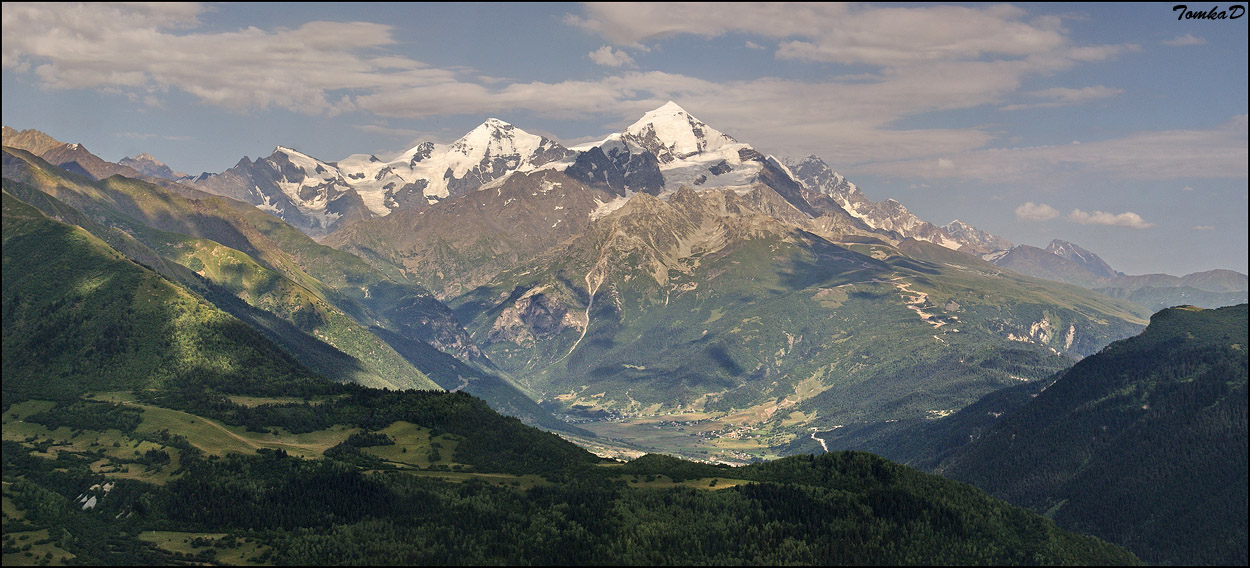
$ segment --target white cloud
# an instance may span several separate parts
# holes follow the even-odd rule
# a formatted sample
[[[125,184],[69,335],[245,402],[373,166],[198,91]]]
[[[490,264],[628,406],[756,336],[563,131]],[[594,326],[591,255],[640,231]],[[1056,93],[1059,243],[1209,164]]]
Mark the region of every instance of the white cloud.
[[[701,4],[659,5],[592,5],[566,21],[600,34],[611,43],[587,55],[598,62],[632,64],[628,54],[612,45],[646,52],[645,42],[670,34],[719,35],[744,32],[780,45],[777,56],[816,60],[864,62],[875,68],[856,70],[857,75],[802,80],[769,78],[716,82],[676,73],[622,70],[601,78],[543,82],[484,77],[474,69],[434,67],[393,51],[395,29],[376,23],[309,22],[293,29],[206,32],[200,29],[198,5],[5,4],[3,31],[4,69],[32,76],[46,88],[106,90],[155,102],[171,91],[187,92],[205,103],[237,111],[280,108],[318,116],[354,110],[382,117],[423,118],[444,115],[498,115],[523,109],[541,117],[565,119],[608,118],[604,128],[616,128],[673,99],[704,121],[769,153],[807,155],[814,150],[862,173],[996,181],[1038,180],[1061,170],[1075,175],[1101,171],[1128,178],[1246,177],[1246,123],[1207,130],[1146,132],[1117,139],[1071,145],[985,150],[1002,133],[998,125],[903,129],[899,120],[929,112],[993,106],[1078,104],[1120,94],[1117,89],[1101,86],[1020,91],[1035,78],[1137,49],[1132,45],[1076,46],[1055,17],[1034,18],[1016,7],[890,7],[831,5],[737,5],[722,9]]]
[[[776,55],[779,59],[873,65],[889,68],[908,68],[940,62],[1011,61],[1036,72],[1067,68],[1077,62],[1102,61],[1139,48],[1135,45],[1073,45],[1057,16],[1031,17],[1026,11],[1006,4],[983,7],[938,6],[880,6],[833,3],[813,4],[775,3],[737,4],[677,3],[652,4],[620,3],[587,3],[583,15],[566,14],[565,23],[595,33],[617,45],[638,46],[682,33],[710,38],[736,32],[780,40]],[[756,42],[747,41],[748,47],[760,47]]]
[[[1182,191],[1189,192],[1194,191],[1194,188],[1190,186],[1185,186],[1187,187],[1182,188]]]
[[[821,33],[823,25],[846,13],[848,9],[840,4],[800,5],[772,3],[716,5],[707,3],[674,2],[670,3],[589,3],[584,6],[585,16],[570,14],[565,17],[565,23],[599,34],[616,45],[628,45],[672,35],[685,34],[713,37],[736,31],[747,31],[768,37],[812,36]]]
[[[1123,90],[1099,85],[1077,89],[1059,87],[1025,93],[1028,96],[1052,100],[1042,102],[1025,104],[1015,104],[1002,107],[1004,111],[1038,108],[1051,108],[1081,104],[1089,101],[1113,97],[1122,94]]]
[[[1015,208],[1015,214],[1018,219],[1030,221],[1045,221],[1059,216],[1061,214],[1054,208],[1045,204],[1035,204],[1032,202],[1027,202]]]
[[[622,50],[614,50],[611,46],[605,45],[597,50],[591,52],[587,55],[591,60],[597,64],[610,67],[636,67],[636,64],[632,57]]]
[[[1025,23],[1023,10],[1008,6],[998,5],[985,8],[973,8],[950,6],[912,7],[872,7],[852,10],[850,14],[835,16],[823,23],[821,32],[812,39],[783,42],[777,57],[814,61],[895,66],[937,61],[970,60],[985,56],[1014,58],[1052,51],[1067,43],[1063,33],[1053,22]]]
[[[776,39],[790,39],[781,43],[777,53],[779,58],[892,66],[916,63],[980,58],[984,55],[1022,57],[1062,47],[1068,42],[1056,18],[1028,18],[1024,11],[1005,4],[979,8],[948,6],[856,6],[832,3],[818,4],[765,3],[720,5],[700,3],[630,4],[586,4],[583,15],[566,15],[565,22],[598,34],[618,45],[630,45],[680,34],[713,37],[736,32]]]
[[[1218,127],[1200,130],[1149,131],[1111,139],[1062,145],[976,150],[949,155],[954,168],[937,168],[930,159],[921,158],[893,162],[881,161],[856,168],[863,173],[875,173],[903,177],[975,180],[996,183],[1079,183],[1081,179],[1097,174],[1123,179],[1246,179],[1250,163],[1248,156],[1246,115],[1237,115]]]
[[[1190,34],[1185,34],[1185,35],[1162,41],[1161,44],[1168,46],[1179,46],[1202,45],[1208,43],[1205,39],[1194,36]]]
[[[1146,229],[1155,226],[1142,219],[1137,213],[1127,212],[1116,214],[1099,211],[1088,213],[1079,209],[1075,209],[1065,217],[1071,221],[1082,224],[1091,225],[1100,225],[1131,228],[1136,229]],[[1059,217],[1061,213],[1050,205],[1027,202],[1014,209],[1017,219],[1024,221],[1045,221]]]
[[[1047,98],[1053,98],[1065,104],[1076,104],[1092,100],[1111,97],[1122,94],[1123,90],[1099,85],[1078,89],[1058,87],[1031,92],[1032,95]]]
[[[1215,227],[1211,225],[1197,225],[1193,227],[1193,230],[1198,231],[1208,231],[1215,230]]]
[[[1098,211],[1091,213],[1085,212],[1075,208],[1067,217],[1071,220],[1080,224],[1093,225],[1100,225],[1131,228],[1136,229],[1147,229],[1155,226],[1142,219],[1137,213],[1129,212],[1115,214]]]
[[[377,54],[377,49],[393,43],[390,26],[368,23],[309,22],[297,28],[268,31],[250,27],[233,32],[197,33],[199,5],[151,4],[5,4],[3,23],[3,67],[17,72],[32,71],[44,87],[55,89],[111,89],[149,94],[175,89],[189,93],[206,103],[235,110],[278,107],[314,115],[350,110],[354,105],[346,92],[378,90],[397,86],[454,80],[454,72],[434,69],[405,57]]]
[[[599,35],[615,45],[643,48],[666,37],[684,34],[710,38],[738,32],[777,41],[776,57],[806,61],[865,64],[876,68],[864,73],[801,81],[764,78],[719,84],[669,74],[688,95],[673,99],[718,128],[773,153],[805,154],[816,148],[845,165],[922,158],[935,167],[937,155],[983,148],[998,135],[988,125],[960,128],[900,130],[895,124],[903,118],[933,111],[973,108],[984,105],[1068,106],[1121,94],[1120,90],[1104,86],[1033,91],[1017,102],[1019,89],[1029,80],[1094,61],[1104,61],[1141,48],[1135,45],[1076,45],[1055,16],[1034,17],[1019,8],[1001,5],[982,8],[759,3],[720,6],[699,3],[621,4],[586,4],[580,14],[566,16],[565,22]],[[668,100],[644,83],[629,85],[644,97]],[[947,177],[966,168],[945,168]],[[620,95],[616,97],[629,103],[639,97]],[[748,48],[761,45],[745,39]]]

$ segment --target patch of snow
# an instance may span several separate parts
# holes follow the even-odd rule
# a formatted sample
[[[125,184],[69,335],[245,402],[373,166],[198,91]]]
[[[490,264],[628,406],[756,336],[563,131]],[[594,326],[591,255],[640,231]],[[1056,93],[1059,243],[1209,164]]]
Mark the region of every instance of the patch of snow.
[[[606,203],[601,201],[597,198],[595,199],[596,209],[589,214],[590,221],[595,221],[621,208],[629,200],[629,196],[612,199]]]
[[[981,256],[982,259],[990,262],[994,262],[1000,259],[1006,255],[1011,251],[1007,250],[1001,250],[985,254]]]

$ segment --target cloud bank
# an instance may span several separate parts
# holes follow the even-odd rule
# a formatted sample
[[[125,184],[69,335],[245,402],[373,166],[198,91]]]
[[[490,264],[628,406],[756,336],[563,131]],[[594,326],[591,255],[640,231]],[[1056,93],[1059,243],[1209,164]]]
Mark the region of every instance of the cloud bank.
[[[591,4],[564,18],[565,23],[610,42],[585,55],[609,74],[545,82],[481,78],[468,69],[439,68],[401,51],[392,25],[364,22],[310,22],[291,28],[207,31],[199,20],[206,8],[197,4],[6,4],[3,19],[3,67],[51,89],[93,89],[126,94],[158,109],[171,90],[188,93],[203,103],[237,112],[284,109],[317,117],[359,112],[377,119],[419,119],[450,115],[502,115],[515,110],[568,121],[599,117],[614,126],[673,99],[708,123],[772,153],[806,155],[814,149],[861,173],[887,173],[892,176],[1027,182],[1059,169],[1126,177],[1246,177],[1245,115],[1228,127],[1143,133],[1080,145],[989,149],[1002,134],[991,126],[903,128],[897,124],[911,116],[992,105],[1005,110],[1079,105],[1120,96],[1122,90],[1102,84],[1025,90],[1031,79],[1135,52],[1136,44],[1079,45],[1053,16],[1034,17],[1018,7],[897,6],[742,4],[718,7],[701,4]],[[774,47],[748,40],[738,42],[744,50],[771,49],[779,60],[858,66],[852,75],[835,67],[804,80],[762,77],[724,82],[646,68],[619,47],[635,46],[639,54],[666,38],[681,35],[709,38],[743,34]]]

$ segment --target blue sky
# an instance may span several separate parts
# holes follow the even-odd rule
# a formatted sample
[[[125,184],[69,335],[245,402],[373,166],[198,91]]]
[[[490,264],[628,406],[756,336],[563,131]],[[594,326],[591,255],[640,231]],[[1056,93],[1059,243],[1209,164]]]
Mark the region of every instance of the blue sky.
[[[32,5],[6,2],[3,6],[3,122],[17,129],[35,128],[114,160],[145,151],[183,172],[222,171],[244,156],[265,156],[280,144],[331,162],[354,153],[394,153],[422,141],[450,142],[491,116],[571,144],[604,137],[671,99],[720,131],[778,156],[820,155],[875,200],[892,197],[939,225],[956,218],[1020,243],[1044,246],[1053,238],[1075,241],[1126,273],[1185,273],[1222,267],[1247,272],[1247,20],[1178,19],[1172,4],[831,5],[313,4]]]

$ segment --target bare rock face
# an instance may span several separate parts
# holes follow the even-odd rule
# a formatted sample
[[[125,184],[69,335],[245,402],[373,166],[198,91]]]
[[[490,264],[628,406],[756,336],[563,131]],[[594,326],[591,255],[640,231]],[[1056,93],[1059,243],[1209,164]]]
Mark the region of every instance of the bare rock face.
[[[565,170],[565,174],[586,184],[591,187],[607,189],[618,195],[625,196],[625,177],[614,162],[598,147],[594,147],[589,150],[579,154],[574,163]]]
[[[625,195],[629,192],[657,195],[664,189],[664,178],[659,167],[659,162],[654,154],[648,151],[638,153],[632,152],[626,144],[622,147],[612,147],[605,153],[601,147],[594,147],[587,151],[579,153],[574,163],[565,170],[566,175],[583,182],[592,187],[607,189],[617,195]]]
[[[555,299],[542,293],[545,287],[538,287],[527,292],[509,307],[504,309],[495,322],[488,335],[489,341],[494,342],[504,341],[524,345],[553,337],[569,327],[582,327],[568,308]]]

